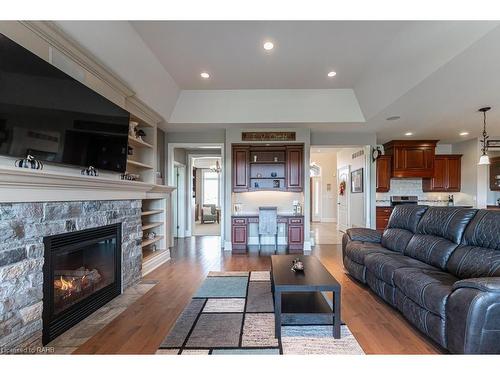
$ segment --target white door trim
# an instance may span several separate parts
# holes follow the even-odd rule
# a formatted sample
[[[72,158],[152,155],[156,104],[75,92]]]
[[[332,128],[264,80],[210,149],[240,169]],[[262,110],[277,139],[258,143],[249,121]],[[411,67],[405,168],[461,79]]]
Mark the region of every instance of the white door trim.
[[[173,172],[175,172],[175,168],[177,168],[179,172],[179,183],[176,192],[178,200],[177,201],[177,219],[178,231],[172,224],[173,233],[177,234],[177,238],[185,238],[186,216],[186,186],[185,182],[186,178],[186,167],[184,164],[174,161],[174,165]],[[175,180],[175,173],[174,175],[174,182]]]
[[[221,181],[225,181],[225,143],[168,143],[168,134],[166,146],[167,148],[167,169],[168,185],[172,184],[174,180],[174,173],[173,169],[174,163],[174,148],[213,148],[218,147],[221,151],[221,166],[222,170],[221,175]],[[225,218],[225,200],[221,199],[221,215],[220,219],[221,233],[221,240],[220,247],[224,248]],[[188,225],[191,225],[193,219],[191,207],[187,212],[188,217],[187,221]],[[220,194],[223,199],[225,195],[225,183],[221,183],[221,189]],[[188,186],[192,192],[192,178],[189,178]],[[190,170],[192,170],[192,164],[188,163]],[[191,201],[193,200],[189,199],[189,206],[192,206]],[[189,228],[191,234],[193,229]],[[188,154],[190,156],[196,154]],[[202,156],[209,156],[206,154]]]
[[[337,189],[340,185],[340,179],[341,175],[345,170],[347,173],[345,193],[346,213],[346,221],[347,221],[345,225],[341,223],[340,206],[340,193],[337,197],[338,202],[337,207],[337,230],[344,231],[351,227],[350,214],[350,207],[349,203],[350,199],[350,170],[351,170],[350,166],[345,166],[337,169]]]

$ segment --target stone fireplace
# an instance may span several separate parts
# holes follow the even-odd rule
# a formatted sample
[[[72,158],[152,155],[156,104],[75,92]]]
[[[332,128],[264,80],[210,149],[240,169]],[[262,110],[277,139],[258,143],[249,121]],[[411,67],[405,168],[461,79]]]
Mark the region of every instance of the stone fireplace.
[[[42,346],[42,332],[44,344],[104,303],[140,280],[142,263],[141,240],[142,235],[141,218],[141,200],[94,200],[62,202],[0,203],[0,348],[7,352],[10,348]]]

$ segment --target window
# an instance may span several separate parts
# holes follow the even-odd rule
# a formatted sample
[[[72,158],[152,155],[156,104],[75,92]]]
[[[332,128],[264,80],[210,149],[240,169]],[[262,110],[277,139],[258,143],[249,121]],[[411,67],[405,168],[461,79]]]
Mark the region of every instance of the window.
[[[203,173],[203,204],[212,204],[219,205],[219,173],[210,171],[206,169]]]

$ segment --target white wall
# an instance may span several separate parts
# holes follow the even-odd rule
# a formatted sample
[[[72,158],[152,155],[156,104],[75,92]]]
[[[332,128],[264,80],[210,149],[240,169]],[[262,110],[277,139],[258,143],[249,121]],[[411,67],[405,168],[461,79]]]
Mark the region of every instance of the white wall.
[[[170,117],[177,100],[180,90],[173,79],[128,21],[57,21],[56,24],[67,34],[88,50],[110,69],[125,81],[135,92],[138,97],[166,119]]]
[[[363,167],[364,193],[350,193],[349,196],[350,225],[354,227],[365,227],[367,222],[366,217],[366,211],[367,209],[365,199],[366,187],[370,185],[367,181],[367,169],[365,163],[365,155],[357,157],[353,160],[352,155],[357,152],[364,149],[364,147],[350,148],[341,149],[337,154],[337,169],[348,166],[350,166],[351,172]],[[350,192],[351,187],[347,186]]]
[[[469,204],[475,207],[477,204],[478,171],[479,166],[477,164],[479,159],[478,148],[478,139],[472,139],[466,141],[453,144],[452,149],[454,154],[462,154],[461,163],[461,192],[455,194],[455,202],[458,203]]]
[[[169,121],[171,123],[277,123],[291,123],[332,122],[355,123],[364,122],[364,118],[353,90],[349,89],[314,90],[184,90],[180,93],[179,98]]]
[[[337,183],[336,179],[337,171],[337,150],[329,150],[318,153],[311,153],[311,162],[312,162],[321,167],[321,222],[335,222],[337,215]],[[330,185],[331,191],[327,190],[328,185]]]
[[[257,192],[232,193],[232,198],[233,204],[238,203],[242,204],[242,213],[251,214],[258,213],[258,207],[267,206],[277,207],[279,213],[293,213],[293,209],[292,202],[295,200],[299,201],[303,206],[303,193],[285,192],[263,191]]]

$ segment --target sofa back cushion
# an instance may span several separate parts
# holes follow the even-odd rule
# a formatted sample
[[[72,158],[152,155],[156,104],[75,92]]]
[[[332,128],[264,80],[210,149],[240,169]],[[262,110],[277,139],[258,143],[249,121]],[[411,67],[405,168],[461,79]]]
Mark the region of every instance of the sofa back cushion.
[[[415,234],[410,241],[403,254],[411,257],[444,270],[451,255],[461,242],[465,229],[474,216],[477,210],[451,207],[430,207],[425,213],[419,223]]]
[[[387,228],[383,234],[381,244],[388,249],[399,252],[403,252],[416,230],[420,220],[427,209],[427,206],[411,205],[399,205],[394,208],[390,217]]]
[[[500,277],[500,211],[486,210],[479,210],[473,219],[467,227],[464,234],[461,246],[458,247],[451,256],[447,266],[449,272],[461,279],[467,278],[484,277]]]

